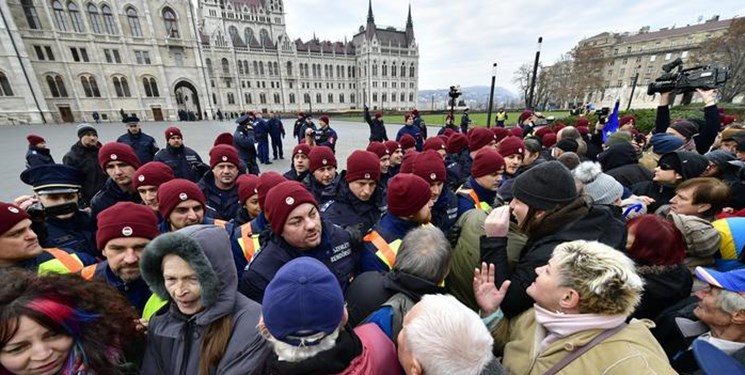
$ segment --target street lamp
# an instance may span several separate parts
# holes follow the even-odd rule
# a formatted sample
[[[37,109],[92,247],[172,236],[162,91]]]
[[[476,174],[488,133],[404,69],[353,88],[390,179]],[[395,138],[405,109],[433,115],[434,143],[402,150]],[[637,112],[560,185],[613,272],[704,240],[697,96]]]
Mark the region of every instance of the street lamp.
[[[489,103],[487,120],[486,127],[489,128],[490,126],[492,111],[493,103],[493,99],[495,86],[495,82],[497,67],[497,63],[493,63],[492,73],[491,86]]]
[[[529,108],[533,109],[533,98],[535,85],[538,66],[540,55],[540,51],[542,43],[542,37],[539,37],[538,41],[533,70],[530,86],[529,97],[528,102],[526,103]]]
[[[634,77],[631,92],[627,106],[626,111],[628,112],[630,109],[635,89],[639,76],[639,70],[641,67],[641,65],[638,65],[636,69],[636,73]]]

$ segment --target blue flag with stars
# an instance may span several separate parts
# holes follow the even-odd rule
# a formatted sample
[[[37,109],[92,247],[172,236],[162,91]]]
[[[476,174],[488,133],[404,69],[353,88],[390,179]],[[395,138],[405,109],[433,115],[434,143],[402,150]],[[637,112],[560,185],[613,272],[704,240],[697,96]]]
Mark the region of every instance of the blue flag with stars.
[[[619,118],[618,114],[619,110],[619,104],[621,100],[617,99],[614,106],[613,112],[609,116],[606,123],[605,127],[603,129],[603,142],[605,143],[610,135],[618,131],[620,126]]]

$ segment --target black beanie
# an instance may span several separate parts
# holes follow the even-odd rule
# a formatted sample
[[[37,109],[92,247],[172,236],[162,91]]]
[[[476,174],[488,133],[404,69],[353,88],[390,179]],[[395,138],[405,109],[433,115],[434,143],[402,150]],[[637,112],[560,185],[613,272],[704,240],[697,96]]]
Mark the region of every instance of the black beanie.
[[[659,160],[658,164],[667,164],[681,176],[683,181],[700,176],[706,169],[709,163],[707,158],[697,153],[689,151],[677,151],[665,154]]]
[[[513,197],[521,201],[530,207],[541,210],[552,210],[558,206],[574,201],[578,196],[574,178],[571,173],[564,165],[557,161],[550,161],[539,164],[523,173],[516,178],[513,187]]]
[[[565,152],[577,152],[579,146],[577,141],[573,139],[563,139],[557,143],[555,147],[556,147],[560,149]]]
[[[697,135],[699,131],[699,127],[696,123],[689,121],[683,120],[679,120],[670,125],[671,128],[675,130],[685,138],[688,140]]]

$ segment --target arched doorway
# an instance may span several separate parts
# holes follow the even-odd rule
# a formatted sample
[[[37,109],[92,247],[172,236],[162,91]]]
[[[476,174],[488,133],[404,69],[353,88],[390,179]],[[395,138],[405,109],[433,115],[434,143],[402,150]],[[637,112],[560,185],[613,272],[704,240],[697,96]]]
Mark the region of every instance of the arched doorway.
[[[174,94],[179,112],[184,111],[187,113],[191,112],[198,118],[202,118],[203,114],[199,101],[199,95],[194,85],[187,81],[183,80],[178,82],[177,82],[174,88]]]

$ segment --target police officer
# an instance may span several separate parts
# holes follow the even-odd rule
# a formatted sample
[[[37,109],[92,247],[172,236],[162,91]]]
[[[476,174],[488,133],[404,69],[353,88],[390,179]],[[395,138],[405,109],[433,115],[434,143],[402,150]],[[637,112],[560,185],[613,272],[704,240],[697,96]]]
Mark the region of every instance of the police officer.
[[[79,208],[81,186],[85,176],[76,169],[65,165],[57,164],[47,164],[30,168],[24,171],[20,177],[23,182],[32,186],[38,202],[27,209],[30,213],[38,210],[43,219],[34,229],[39,236],[39,242],[44,247],[54,247],[65,248],[95,256],[100,255],[94,243],[95,226],[89,213]]]
[[[230,144],[234,144],[239,153],[242,162],[245,163],[248,173],[258,175],[260,171],[257,160],[256,140],[252,116],[248,114],[244,114],[236,120],[237,125],[236,130],[233,135],[233,142]]]
[[[197,184],[187,180],[178,178],[159,185],[157,197],[158,199],[158,208],[163,220],[159,225],[159,232],[164,233],[178,230],[191,225],[200,224],[215,224],[215,220],[208,218],[206,213],[209,209],[206,205],[206,201],[204,195]]]
[[[119,137],[116,141],[131,146],[135,151],[138,157],[142,163],[153,161],[155,155],[159,149],[154,138],[142,132],[139,122],[139,118],[133,114],[124,118],[124,122],[127,128],[127,132]]]
[[[20,267],[44,274],[52,272],[57,273],[73,273],[78,272],[88,265],[95,263],[95,259],[86,254],[63,248],[42,248],[39,243],[37,234],[31,229],[32,222],[28,213],[15,204],[0,202],[0,269],[8,267]]]
[[[304,123],[300,126],[298,137],[298,143],[302,143],[310,133],[311,137],[317,129],[316,125],[312,119],[312,115],[306,114],[304,119]],[[309,128],[312,132],[307,132]]]
[[[281,120],[275,112],[271,112],[269,121],[268,119],[269,132],[271,140],[271,146],[274,160],[283,159],[283,149],[282,140],[285,136],[285,130],[283,124]]]
[[[470,118],[469,112],[469,108],[465,108],[462,115],[460,125],[461,131],[463,134],[467,134],[469,127],[472,122]]]
[[[373,119],[371,118],[368,107],[364,105],[364,118],[370,127],[370,131],[369,142],[383,142],[388,141],[387,132],[384,123],[382,113],[380,112],[375,113],[375,118]]]
[[[426,124],[424,120],[420,115],[419,111],[415,108],[411,113],[411,114],[413,121],[413,125],[420,129],[420,130],[422,134],[422,139],[426,139],[428,136]],[[421,151],[421,148],[417,148],[417,151]]]
[[[387,211],[368,234],[363,238],[365,250],[361,252],[361,272],[372,271],[387,271],[391,269],[395,262],[396,255],[402,239],[410,230],[424,224],[430,223],[432,202],[429,183],[420,177],[412,174],[401,173],[390,180],[387,192]]]
[[[490,148],[495,150],[496,144],[496,137],[494,133],[488,129],[482,128],[474,128],[468,136],[468,153],[462,155],[454,162],[447,165],[448,173],[447,187],[454,191],[458,189],[468,178],[471,174],[471,169],[475,155],[483,148]]]
[[[310,147],[306,144],[298,144],[293,148],[292,155],[292,162],[290,170],[284,174],[284,177],[289,180],[299,181],[303,181],[309,172],[309,161]]]
[[[149,242],[160,234],[157,227],[157,218],[150,208],[130,202],[120,202],[101,212],[98,217],[98,230],[96,234],[97,245],[105,257],[106,261],[83,268],[80,275],[87,280],[99,280],[103,281],[126,297],[130,304],[144,320],[148,320],[161,308],[167,303],[152,293],[140,274],[140,267],[139,262],[145,247]]]
[[[314,132],[314,138],[316,146],[325,146],[329,147],[333,151],[335,151],[335,146],[338,139],[338,135],[329,125],[330,121],[328,116],[323,115],[319,117],[320,128]]]
[[[385,193],[379,183],[381,175],[379,157],[372,152],[360,150],[355,150],[347,159],[347,170],[342,172],[336,195],[333,199],[320,206],[321,215],[325,219],[344,228],[351,228],[363,235],[377,222],[386,208]]]
[[[263,164],[273,164],[269,159],[269,136],[270,130],[268,122],[262,118],[260,113],[249,112],[249,116],[254,117],[253,125],[258,146],[257,150],[258,156],[259,161]]]
[[[83,123],[77,126],[77,135],[79,139],[63,157],[63,164],[68,165],[81,171],[86,177],[81,189],[83,200],[82,206],[87,207],[94,196],[98,191],[102,189],[108,177],[106,173],[100,168],[98,157],[101,145],[98,141],[98,136],[97,131],[91,124]]]
[[[50,150],[47,148],[45,139],[38,135],[34,134],[29,134],[26,138],[29,144],[27,153],[26,154],[26,168],[44,164],[53,164],[55,163]]]
[[[502,156],[492,148],[484,148],[476,153],[471,170],[471,175],[461,188],[457,190],[458,200],[458,215],[459,217],[467,211],[474,209],[480,209],[489,213],[497,195],[497,190],[504,172],[505,162]]]
[[[237,212],[236,209],[239,200],[236,182],[239,172],[239,165],[240,163],[237,150],[234,147],[226,145],[217,145],[210,150],[210,164],[211,170],[205,174],[198,184],[204,195],[207,202],[207,206],[214,210],[208,217],[221,220],[228,221],[232,219]]]
[[[359,251],[359,244],[349,232],[321,218],[317,202],[301,183],[288,181],[275,186],[267,195],[265,205],[266,214],[270,221],[272,233],[268,241],[254,257],[250,266],[244,271],[238,288],[240,292],[255,301],[262,301],[265,289],[281,266],[293,259],[303,256],[310,256],[320,261],[328,267],[336,277],[343,291],[348,286],[356,267],[354,254]]]
[[[391,157],[390,152],[384,144],[380,142],[370,142],[367,147],[367,151],[371,152],[376,155],[379,159],[380,171],[380,180],[378,183],[384,190],[387,186],[387,184],[390,177],[389,171],[391,164]]]
[[[403,160],[403,153],[402,146],[398,142],[393,140],[389,140],[384,143],[390,157],[390,164],[388,168],[387,176],[382,176],[383,179],[386,180],[386,187],[387,185],[387,180],[398,174],[401,164]]]
[[[432,209],[432,224],[438,227],[445,233],[454,225],[457,219],[458,207],[458,200],[455,194],[450,190],[444,187],[447,177],[445,165],[442,159],[438,153],[432,150],[428,150],[423,152],[416,156],[412,170],[412,174],[419,176],[430,184],[430,189],[434,203]]]
[[[155,156],[155,161],[159,161],[164,163],[172,169],[176,178],[181,178],[196,182],[209,170],[209,166],[204,163],[198,153],[192,149],[184,145],[182,131],[176,127],[170,127],[165,130],[165,138],[167,142],[166,148],[159,151]]]
[[[159,186],[171,180],[175,179],[173,172],[167,165],[161,162],[154,161],[142,165],[135,173],[133,183],[135,188],[140,196],[143,203],[152,209],[158,218],[158,223],[162,223],[163,219],[159,212],[157,194]]]
[[[337,172],[337,161],[332,150],[325,146],[317,146],[312,148],[309,156],[310,166],[310,174],[302,181],[306,187],[314,196],[317,202],[322,204],[335,197],[337,188],[340,178]]]
[[[414,124],[414,116],[410,113],[405,114],[405,125],[399,130],[397,134],[396,141],[401,142],[402,137],[408,135],[412,137],[415,141],[415,147],[417,151],[421,151],[423,147],[423,143],[426,136],[422,131],[420,127]]]
[[[298,116],[293,126],[293,137],[297,138],[299,144],[304,138],[304,133],[301,132],[302,128],[305,123],[306,116],[305,112],[298,112],[297,116]]]
[[[103,146],[99,152],[99,163],[101,168],[106,172],[109,177],[103,189],[96,194],[91,201],[91,214],[94,219],[100,212],[120,201],[128,201],[136,203],[141,203],[141,199],[134,186],[133,181],[135,170],[141,166],[141,164],[133,149],[128,145],[116,142],[112,142]]]

